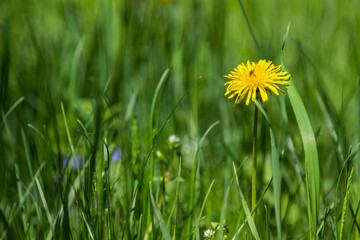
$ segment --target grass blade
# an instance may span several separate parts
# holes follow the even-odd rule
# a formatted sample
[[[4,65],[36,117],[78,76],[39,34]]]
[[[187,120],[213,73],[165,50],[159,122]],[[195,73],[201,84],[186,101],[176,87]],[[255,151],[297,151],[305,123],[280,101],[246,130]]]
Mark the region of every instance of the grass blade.
[[[75,154],[74,145],[73,145],[70,133],[67,121],[65,112],[64,107],[62,102],[61,104],[61,108],[64,121],[66,131],[67,135],[71,150],[72,155],[70,159],[73,157],[75,157]],[[77,163],[77,161],[74,162]],[[77,168],[78,170],[78,165]]]
[[[225,217],[227,210],[228,204],[228,200],[231,187],[234,181],[235,175],[231,180],[225,192],[221,209],[220,220],[218,225],[217,226],[218,231],[217,234],[217,240],[222,240],[227,238],[227,236],[224,236],[223,232],[224,230],[224,226],[226,223],[225,221],[226,217]]]
[[[9,239],[18,239],[14,231],[10,226],[10,225],[5,216],[1,208],[0,209],[0,220],[2,221],[3,225],[7,232],[7,237],[8,235]],[[1,234],[0,237],[2,236]]]
[[[350,174],[348,178],[346,189],[346,192],[343,204],[341,219],[340,224],[341,222],[340,229],[340,235],[339,239],[341,240],[343,235],[344,224],[345,220],[345,216],[347,208],[347,203],[348,201],[351,188],[352,174],[353,176],[354,167],[353,167]]]
[[[177,221],[178,221],[177,217],[178,213],[179,195],[180,189],[180,182],[182,181],[181,176],[182,162],[180,157],[179,164],[179,168],[176,180],[176,192],[174,204],[169,216],[167,224],[168,228],[170,225],[171,219],[173,215],[174,212],[175,216],[174,214],[173,228],[173,239],[175,239],[176,233]]]
[[[198,155],[200,148],[201,145],[204,140],[209,133],[216,125],[220,123],[220,121],[217,121],[211,125],[206,131],[200,140],[196,147],[195,153],[193,161],[191,177],[190,184],[190,194],[189,205],[190,217],[188,218],[187,229],[187,233],[189,236],[190,232],[190,228],[192,219],[192,214],[194,203],[195,182],[197,167],[198,169]]]
[[[150,192],[150,198],[154,213],[156,217],[159,222],[160,228],[162,233],[165,240],[171,240],[171,236],[166,227],[166,225],[163,219],[159,210],[158,209],[153,197],[151,190],[151,188],[149,188]]]
[[[252,28],[248,17],[246,13],[245,9],[241,1],[242,0],[238,0],[240,6],[245,20],[249,30],[254,43],[257,50],[258,54],[260,57],[261,58],[263,58],[263,54],[262,51],[261,51],[258,43]]]
[[[85,217],[83,213],[81,213],[81,215],[84,221],[89,235],[92,240],[94,239],[93,234],[89,225],[88,222],[87,222]]]
[[[319,193],[320,189],[320,177],[318,157],[316,142],[314,134],[311,123],[303,102],[297,90],[292,77],[290,79],[289,85],[287,88],[288,96],[296,118],[299,128],[304,148],[305,157],[306,184],[308,203],[309,224],[310,228],[310,239],[317,239],[316,233],[318,213],[320,197]],[[284,38],[282,49],[284,49],[290,26],[289,24],[285,33]],[[281,58],[281,64],[284,70],[287,71],[284,63],[283,52],[282,50]]]
[[[151,148],[152,148],[155,143],[155,139],[154,130],[154,115],[156,103],[160,90],[162,86],[168,78],[169,72],[170,74],[170,69],[166,69],[161,78],[160,79],[159,83],[157,85],[152,101],[150,113],[150,121],[149,126],[150,130]],[[152,152],[151,151],[150,164],[150,185],[151,189],[153,188],[153,184],[154,164],[154,160]]]
[[[12,214],[9,219],[9,224],[11,224],[13,220],[18,214],[21,211],[22,207],[27,199],[27,198],[30,194],[33,186],[35,182],[35,181],[41,172],[41,171],[45,165],[45,163],[43,162],[38,169],[35,174],[30,183],[27,187],[25,192],[21,197],[19,203]]]
[[[277,148],[276,149],[275,139],[270,123],[269,119],[265,111],[257,100],[255,100],[255,103],[266,119],[269,125],[269,128],[271,140],[271,161],[272,165],[273,183],[274,192],[275,208],[276,222],[278,235],[278,239],[280,240],[282,239],[281,218],[281,176],[280,167],[279,156]]]
[[[198,230],[198,229],[200,222],[202,214],[203,211],[208,197],[212,187],[215,181],[215,179],[213,179],[207,192],[202,205],[199,215],[197,219],[197,222],[195,227],[194,234],[192,239],[194,240],[196,235],[196,233]]]
[[[236,166],[235,168],[235,164],[233,161],[233,168],[237,185],[238,187],[239,193],[243,206],[243,208],[245,212],[247,220],[248,223],[251,231],[255,239],[258,240],[260,239],[255,223],[253,219],[250,211],[247,204],[243,194],[240,187],[239,181],[237,175]]]
[[[1,129],[7,118],[15,109],[19,104],[25,100],[25,97],[22,97],[18,99],[8,111],[9,112],[5,112],[7,113],[3,114],[2,120],[3,119],[0,125],[0,129]]]
[[[40,195],[40,197],[42,201],[47,218],[49,223],[50,229],[54,236],[54,228],[53,223],[50,212],[49,211],[48,206],[46,202],[45,196],[42,189],[39,181],[37,177],[35,177],[35,181]]]

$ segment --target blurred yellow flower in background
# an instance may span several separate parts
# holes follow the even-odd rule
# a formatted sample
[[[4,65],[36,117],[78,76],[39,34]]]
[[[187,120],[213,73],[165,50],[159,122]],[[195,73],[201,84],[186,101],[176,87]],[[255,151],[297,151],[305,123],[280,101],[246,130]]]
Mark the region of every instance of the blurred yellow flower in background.
[[[237,95],[235,103],[239,103],[246,97],[245,104],[248,105],[251,98],[253,102],[258,92],[260,93],[261,99],[264,102],[268,100],[267,92],[273,92],[277,95],[279,95],[278,90],[279,90],[285,94],[277,85],[278,83],[283,85],[289,83],[290,74],[287,72],[281,71],[281,65],[276,66],[270,61],[264,60],[260,60],[256,63],[247,61],[247,64],[242,63],[237,66],[230,74],[223,76],[231,80],[227,82],[223,85],[228,85],[225,96],[229,94],[228,99],[232,98]]]

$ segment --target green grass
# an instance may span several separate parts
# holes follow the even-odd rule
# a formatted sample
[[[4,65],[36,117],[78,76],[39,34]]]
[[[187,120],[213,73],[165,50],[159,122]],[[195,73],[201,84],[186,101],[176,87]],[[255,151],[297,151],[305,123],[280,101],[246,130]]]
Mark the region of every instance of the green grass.
[[[360,165],[358,151],[360,139],[360,90],[359,1],[259,1],[175,0],[165,4],[160,1],[69,1],[65,0],[28,2],[15,0],[0,2],[0,177],[0,239],[204,239],[204,230],[211,229],[215,234],[208,239],[292,239],[357,239],[360,235]],[[292,76],[289,86],[283,88],[287,95],[269,96],[269,101],[257,104],[259,108],[257,152],[257,206],[251,210],[251,171],[252,133],[254,106],[236,105],[225,97],[225,75],[242,61],[256,61],[262,58],[272,60],[275,65],[283,64]],[[168,140],[173,133],[180,139],[173,142]],[[121,154],[114,160],[118,148]],[[64,158],[70,159],[64,166]]]

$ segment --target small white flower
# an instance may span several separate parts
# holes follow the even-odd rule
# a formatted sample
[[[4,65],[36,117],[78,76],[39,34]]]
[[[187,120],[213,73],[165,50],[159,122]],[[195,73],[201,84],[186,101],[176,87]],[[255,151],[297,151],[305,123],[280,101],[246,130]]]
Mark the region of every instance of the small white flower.
[[[172,135],[170,135],[168,139],[169,143],[172,145],[173,145],[180,142],[180,139],[174,134]]]
[[[215,232],[214,230],[208,229],[204,232],[204,237],[210,237],[214,236]]]

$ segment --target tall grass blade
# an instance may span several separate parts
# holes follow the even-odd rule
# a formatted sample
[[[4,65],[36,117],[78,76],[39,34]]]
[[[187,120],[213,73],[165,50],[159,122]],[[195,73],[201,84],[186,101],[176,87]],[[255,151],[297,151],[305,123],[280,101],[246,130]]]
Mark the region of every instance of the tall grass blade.
[[[238,0],[239,4],[243,14],[245,20],[249,30],[254,43],[257,50],[258,54],[260,58],[263,58],[263,54],[260,48],[254,33],[252,28],[248,17],[244,7],[241,0]]]
[[[241,189],[240,186],[234,161],[233,164],[233,168],[237,185],[238,187],[239,193],[245,213],[247,221],[253,236],[256,240],[258,240],[260,239],[255,223],[253,219],[250,211],[247,204]]]
[[[88,222],[87,222],[85,217],[83,213],[81,213],[81,215],[84,221],[89,235],[92,240],[94,239],[93,234],[89,225]]]
[[[200,148],[201,145],[204,140],[208,134],[216,125],[220,123],[221,122],[217,121],[211,125],[206,131],[200,140],[196,147],[195,154],[193,160],[191,177],[190,184],[190,193],[189,206],[190,216],[192,216],[192,213],[194,204],[195,184],[196,177],[196,173],[198,166],[198,156]],[[192,217],[189,217],[187,225],[187,234],[189,234],[190,230],[191,220],[192,222]]]
[[[235,175],[231,180],[225,192],[221,209],[220,220],[218,225],[217,240],[222,240],[227,238],[227,236],[224,236],[223,232],[224,230],[225,218],[226,220],[225,216],[227,211],[228,203],[228,201],[230,190],[235,178]]]
[[[166,227],[166,225],[163,219],[159,210],[158,209],[153,197],[151,190],[151,188],[149,188],[150,192],[150,198],[154,213],[156,217],[159,222],[160,228],[162,233],[165,240],[171,240],[171,236]]]
[[[27,140],[26,139],[25,134],[23,129],[21,129],[21,135],[23,142],[24,148],[26,159],[28,165],[30,176],[32,177],[34,176],[32,167],[31,162],[28,146]]]
[[[63,105],[63,103],[61,103],[61,108],[64,121],[66,132],[68,140],[68,141],[70,145],[72,156],[73,157],[75,157],[75,152],[73,143],[71,137],[67,121],[65,111]],[[77,169],[79,169],[78,167],[77,165]],[[77,161],[74,162],[77,163]]]
[[[198,231],[198,229],[200,222],[202,214],[203,211],[208,197],[212,188],[213,185],[215,181],[215,179],[213,179],[207,192],[204,199],[200,212],[198,216],[197,221],[194,232],[193,237],[192,239],[194,240],[196,236],[196,234]]]
[[[290,78],[289,86],[287,88],[288,96],[296,118],[299,128],[304,148],[305,156],[306,187],[307,190],[308,204],[309,224],[310,228],[310,239],[317,239],[316,233],[317,227],[318,213],[320,197],[319,193],[320,189],[320,177],[318,157],[316,142],[314,134],[311,123],[303,102],[297,90],[292,78]],[[283,52],[290,27],[289,23],[284,38],[282,49],[281,60],[281,64],[284,70],[287,71],[286,67],[284,63]]]
[[[270,123],[269,119],[265,111],[257,100],[255,100],[255,103],[266,119],[269,125],[269,128],[271,140],[271,157],[273,180],[274,196],[275,204],[276,226],[277,224],[278,239],[280,240],[282,239],[281,218],[281,174],[280,169],[279,156],[277,148],[276,149],[275,139]]]
[[[24,205],[24,204],[31,192],[33,186],[35,182],[35,181],[41,172],[41,171],[45,165],[45,163],[43,162],[38,169],[35,174],[30,183],[27,187],[25,192],[21,197],[19,203],[12,214],[9,219],[9,223],[11,224],[13,220],[18,214],[21,210]]]
[[[47,219],[49,223],[50,229],[53,235],[54,235],[54,228],[53,223],[46,200],[41,186],[39,181],[37,177],[35,177],[35,181],[39,192],[40,196],[45,212]]]
[[[7,232],[7,235],[9,239],[18,239],[14,231],[11,227],[4,214],[1,208],[0,209],[0,220],[2,221],[3,225]],[[4,235],[3,234],[1,235],[0,236],[0,237]]]
[[[340,224],[340,235],[339,239],[341,240],[343,236],[343,232],[345,219],[345,216],[347,208],[347,203],[348,201],[351,188],[352,174],[353,176],[354,167],[353,167],[347,181],[346,190],[346,192],[343,203],[341,219]]]
[[[167,224],[168,228],[169,228],[173,214],[174,214],[173,229],[173,239],[175,239],[176,234],[177,220],[178,222],[177,216],[178,212],[179,196],[180,186],[180,182],[183,181],[181,178],[182,162],[180,157],[179,164],[179,168],[178,173],[176,179],[176,192],[174,204],[169,216]]]
[[[154,143],[155,145],[154,126],[154,116],[155,108],[158,96],[161,88],[167,79],[171,69],[166,69],[162,76],[161,77],[159,82],[157,85],[152,101],[150,112],[150,120],[149,125],[151,144],[151,148],[153,148]],[[153,155],[151,150],[150,161],[150,186],[153,191],[153,183],[154,165],[154,160]]]
[[[2,121],[0,125],[0,131],[7,118],[15,109],[19,104],[25,100],[25,97],[22,97],[18,99],[12,106],[4,115],[3,113],[2,120]]]

